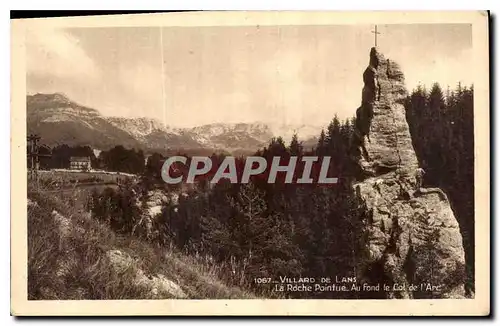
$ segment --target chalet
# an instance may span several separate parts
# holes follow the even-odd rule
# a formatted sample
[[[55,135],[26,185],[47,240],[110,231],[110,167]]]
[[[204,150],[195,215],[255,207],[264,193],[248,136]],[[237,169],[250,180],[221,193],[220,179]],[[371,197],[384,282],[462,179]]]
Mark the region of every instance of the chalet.
[[[71,157],[70,160],[70,169],[73,170],[91,170],[91,161],[90,157]]]

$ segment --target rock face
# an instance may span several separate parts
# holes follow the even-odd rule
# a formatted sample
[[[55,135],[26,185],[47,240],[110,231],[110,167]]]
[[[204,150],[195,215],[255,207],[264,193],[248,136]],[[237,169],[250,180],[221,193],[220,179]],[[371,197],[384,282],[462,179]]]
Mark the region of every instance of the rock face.
[[[403,101],[407,95],[402,72],[396,63],[384,57],[376,48],[372,48],[370,54],[370,63],[363,75],[364,84],[361,107],[357,109],[356,129],[353,144],[353,151],[362,174],[361,180],[353,184],[353,189],[361,202],[366,218],[363,222],[361,250],[357,259],[357,270],[361,282],[387,284],[390,290],[381,290],[372,296],[386,298],[459,298],[464,296],[465,265],[464,252],[460,230],[446,195],[439,188],[421,188],[421,182],[424,171],[419,168],[405,116]]]
[[[369,65],[363,75],[364,86],[362,93],[362,104],[357,110],[356,128],[360,142],[358,146],[361,156],[360,163],[364,172],[369,175],[378,175],[390,170],[394,170],[398,167],[403,167],[404,172],[415,170],[419,165],[412,145],[410,131],[406,121],[403,103],[407,95],[404,83],[404,77],[398,65],[394,62],[384,58],[376,49],[372,47]]]
[[[135,260],[126,253],[119,250],[111,250],[106,252],[106,256],[109,261],[117,273],[121,274],[128,270],[133,268],[135,271],[135,277],[134,281],[136,285],[144,288],[149,291],[149,296],[156,299],[165,298],[165,295],[173,297],[178,299],[187,297],[179,285],[168,279],[162,274],[150,275],[146,275],[142,269],[136,267],[137,263]]]

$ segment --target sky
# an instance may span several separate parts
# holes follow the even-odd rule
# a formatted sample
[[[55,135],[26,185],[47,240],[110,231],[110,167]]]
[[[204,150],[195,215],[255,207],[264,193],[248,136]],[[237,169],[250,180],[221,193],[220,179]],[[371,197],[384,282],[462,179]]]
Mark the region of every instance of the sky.
[[[159,27],[113,27],[60,29],[44,28],[29,30],[26,38],[27,94],[61,92],[76,102],[96,109],[106,116],[141,117],[155,118],[169,126],[188,127],[217,122],[261,122],[273,124],[291,124],[326,125],[336,113],[342,119],[353,117],[361,102],[362,74],[368,63],[370,49],[374,43],[373,25],[344,25],[300,26],[281,26]],[[407,24],[403,25],[378,25],[378,48],[386,57],[399,63],[404,73],[408,91],[420,84],[429,87],[435,82],[452,89],[459,83],[473,84],[472,53],[472,30],[470,24]]]

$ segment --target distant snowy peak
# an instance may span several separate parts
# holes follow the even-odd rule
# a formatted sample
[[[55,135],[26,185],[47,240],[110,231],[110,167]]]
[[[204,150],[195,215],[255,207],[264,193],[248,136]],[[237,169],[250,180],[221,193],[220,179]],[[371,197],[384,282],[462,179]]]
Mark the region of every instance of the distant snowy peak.
[[[50,104],[52,106],[57,106],[57,104],[61,104],[65,106],[68,106],[75,103],[68,98],[65,94],[59,93],[43,94],[45,93],[39,93],[32,95],[28,95],[27,99],[28,99],[29,102],[39,104],[44,103],[48,105]]]
[[[322,127],[306,125],[266,124],[259,121],[254,123],[214,123],[183,130],[184,135],[189,135],[192,139],[206,147],[221,149],[225,149],[230,151],[241,150],[243,149],[248,151],[255,150],[267,145],[272,137],[282,137],[285,142],[289,143],[296,132],[300,141],[309,142],[315,137],[319,136]]]
[[[271,124],[269,127],[274,137],[281,136],[287,143],[291,140],[294,134],[297,134],[299,140],[304,141],[311,138],[316,137],[321,133],[322,126],[317,126],[302,124]]]
[[[214,123],[200,126],[184,130],[186,133],[190,133],[194,139],[203,144],[209,144],[215,139],[219,139],[225,136],[231,137],[233,140],[237,140],[243,136],[252,138],[258,142],[267,142],[273,135],[270,129],[266,124],[258,123]]]
[[[213,123],[191,128],[189,130],[192,132],[198,133],[202,132],[207,133],[211,135],[220,135],[220,134],[232,131],[253,133],[269,132],[269,126],[263,123]]]
[[[100,114],[97,110],[83,106],[75,102],[71,101],[68,97],[61,93],[47,94],[42,94],[38,93],[27,97],[27,102],[28,114],[42,114],[46,116],[55,115],[50,122],[57,122],[57,116],[63,121],[67,121],[79,118],[92,118],[100,116]]]
[[[52,146],[64,144],[72,146],[79,145],[89,145],[96,148],[107,149],[119,144],[130,147],[137,147],[140,145],[138,141],[127,133],[106,121],[97,110],[85,106],[71,100],[63,94],[59,93],[51,94],[36,94],[27,96],[27,115],[26,119],[28,132],[40,135],[43,143]]]
[[[318,136],[321,131],[321,127],[302,124],[298,125],[276,124],[267,124],[262,122],[246,123],[214,123],[188,128],[178,128],[167,126],[155,119],[147,118],[142,118],[106,117],[107,121],[116,127],[139,139],[143,139],[149,135],[159,132],[163,132],[167,134],[182,136],[189,136],[198,143],[209,146],[214,144],[214,142],[220,143],[223,138],[227,137],[234,141],[249,139],[259,142],[266,143],[273,137],[281,136],[288,143],[296,132],[300,140],[303,140]]]
[[[171,134],[178,135],[182,132],[180,129],[170,127],[165,125],[156,119],[146,118],[141,117],[139,118],[110,117],[108,117],[105,119],[116,127],[119,128],[133,136],[141,139],[151,134],[156,131],[160,131]]]

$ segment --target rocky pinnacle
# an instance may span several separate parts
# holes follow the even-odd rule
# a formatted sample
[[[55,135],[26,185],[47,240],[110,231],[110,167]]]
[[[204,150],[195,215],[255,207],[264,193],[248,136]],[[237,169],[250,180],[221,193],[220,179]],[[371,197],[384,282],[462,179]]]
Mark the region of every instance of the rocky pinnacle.
[[[424,171],[419,167],[405,115],[403,103],[407,95],[403,74],[399,66],[393,61],[384,57],[376,48],[371,48],[369,64],[363,74],[364,83],[361,105],[357,110],[353,154],[360,169],[362,177],[353,186],[365,215],[361,247],[357,259],[357,273],[361,281],[373,284],[386,284],[389,288],[382,288],[374,297],[401,298],[456,298],[464,296],[465,269],[464,251],[460,229],[446,195],[440,188],[422,188],[421,184]]]

